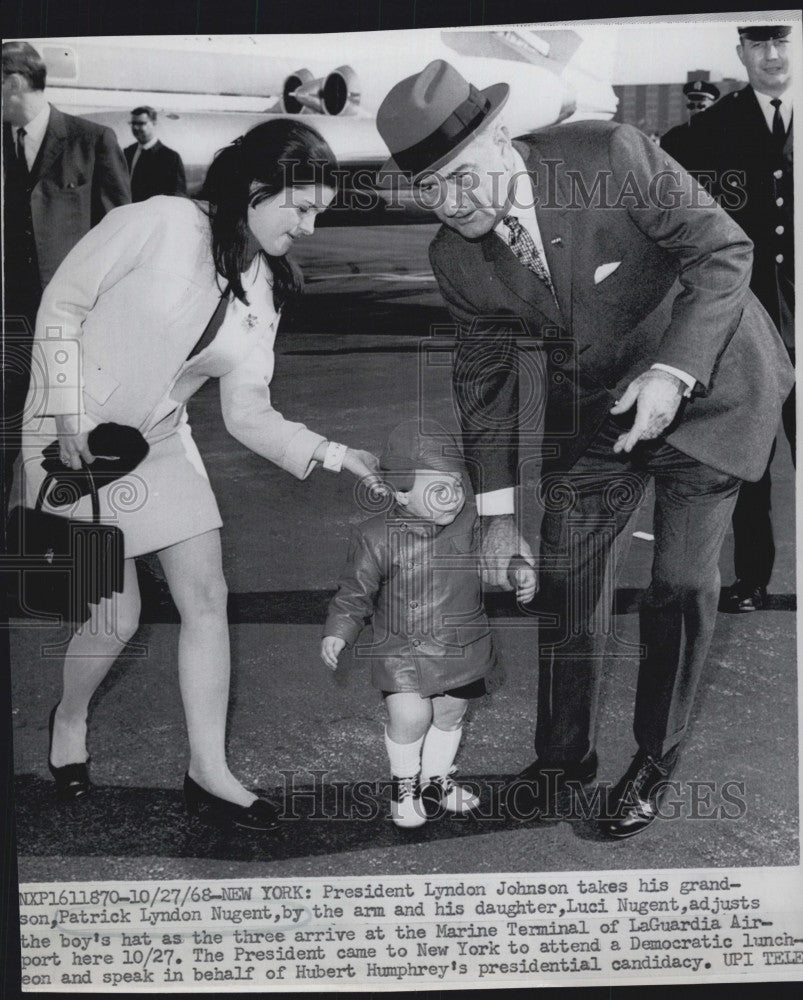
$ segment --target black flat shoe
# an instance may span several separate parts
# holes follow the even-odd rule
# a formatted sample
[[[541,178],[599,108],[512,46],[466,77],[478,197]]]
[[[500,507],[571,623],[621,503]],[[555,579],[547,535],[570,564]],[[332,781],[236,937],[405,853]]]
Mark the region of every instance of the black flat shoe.
[[[184,778],[184,795],[186,807],[189,814],[210,825],[225,829],[238,828],[257,831],[268,831],[278,827],[279,810],[264,798],[258,798],[246,807],[218,797],[208,792],[195,782],[187,773]]]
[[[48,767],[55,781],[57,797],[64,802],[74,801],[85,798],[89,794],[91,787],[87,766],[88,762],[82,763],[72,763],[56,768],[51,762],[51,757],[55,716],[58,706],[57,704],[50,713],[49,722]]]

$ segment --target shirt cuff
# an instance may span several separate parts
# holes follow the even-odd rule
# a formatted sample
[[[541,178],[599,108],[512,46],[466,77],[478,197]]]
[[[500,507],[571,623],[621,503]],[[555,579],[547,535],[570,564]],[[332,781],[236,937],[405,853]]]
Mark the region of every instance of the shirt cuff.
[[[683,382],[687,387],[686,391],[683,393],[684,397],[690,397],[697,381],[695,378],[682,370],[660,363],[654,363],[651,368],[666,372],[675,376]]]
[[[509,514],[514,513],[514,487],[508,487],[485,493],[480,493],[475,496],[477,511],[480,516],[489,516]]]

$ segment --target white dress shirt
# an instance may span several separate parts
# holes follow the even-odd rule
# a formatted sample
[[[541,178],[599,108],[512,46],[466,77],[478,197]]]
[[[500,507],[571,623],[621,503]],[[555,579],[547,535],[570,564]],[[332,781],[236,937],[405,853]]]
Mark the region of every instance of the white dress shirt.
[[[28,171],[32,169],[42,144],[48,126],[50,114],[50,104],[45,104],[44,108],[28,123],[23,126],[12,126],[15,149],[18,143],[17,136],[20,128],[24,128],[25,132],[23,143]]]
[[[770,102],[775,99],[773,95],[769,95],[753,90],[765,119],[769,131],[772,132],[772,124],[775,112],[775,108]],[[793,92],[791,87],[780,96],[781,103],[779,109],[786,133],[788,133],[793,111]]]
[[[514,147],[513,152],[515,164],[513,178],[512,203],[506,215],[515,217],[531,236],[547,270],[551,277],[537,220],[535,209],[535,197],[532,183],[523,160],[518,152]],[[493,230],[506,244],[510,245],[511,232],[501,220]]]
[[[155,135],[149,142],[142,144],[138,143],[134,154],[132,160],[130,168],[130,176],[133,176],[134,171],[140,157],[142,150],[147,150],[156,145],[158,139]]]

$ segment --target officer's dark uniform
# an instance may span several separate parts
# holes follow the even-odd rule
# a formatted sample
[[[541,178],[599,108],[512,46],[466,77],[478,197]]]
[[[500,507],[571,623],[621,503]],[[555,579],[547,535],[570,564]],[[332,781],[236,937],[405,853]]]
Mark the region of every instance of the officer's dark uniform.
[[[690,140],[690,122],[695,113],[699,113],[720,97],[720,90],[712,83],[705,80],[696,79],[688,82],[683,86],[683,92],[687,100],[687,105],[690,115],[690,120],[676,126],[663,135],[660,141],[661,147],[680,163],[685,164],[689,154],[687,146]]]
[[[727,95],[709,109],[692,117],[683,142],[672,155],[700,179],[755,243],[751,288],[775,321],[794,364],[794,332],[793,131],[791,122],[784,136],[774,137],[751,85]],[[775,552],[770,515],[771,480],[769,466],[760,482],[743,484],[733,518],[736,583],[730,594],[727,610],[752,610],[761,606],[773,567]],[[795,458],[795,395],[793,391],[783,408],[783,424]],[[741,37],[762,40],[788,35],[790,28],[775,26],[740,30]]]

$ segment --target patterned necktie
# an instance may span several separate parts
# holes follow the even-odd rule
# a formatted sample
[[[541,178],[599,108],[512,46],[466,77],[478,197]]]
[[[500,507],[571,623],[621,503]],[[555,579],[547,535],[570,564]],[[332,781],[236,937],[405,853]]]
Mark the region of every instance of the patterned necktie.
[[[19,128],[16,137],[16,154],[18,162],[27,177],[29,172],[24,145],[24,140],[27,134],[26,130],[23,128]]]
[[[528,230],[524,227],[518,219],[512,216],[505,216],[502,221],[510,233],[510,240],[509,245],[516,258],[546,284],[557,305],[557,299],[554,287],[545,261]]]
[[[769,102],[775,108],[772,123],[772,132],[773,138],[777,145],[782,148],[786,139],[786,131],[780,110],[782,102],[778,97]]]

